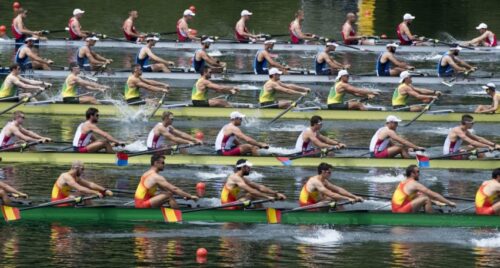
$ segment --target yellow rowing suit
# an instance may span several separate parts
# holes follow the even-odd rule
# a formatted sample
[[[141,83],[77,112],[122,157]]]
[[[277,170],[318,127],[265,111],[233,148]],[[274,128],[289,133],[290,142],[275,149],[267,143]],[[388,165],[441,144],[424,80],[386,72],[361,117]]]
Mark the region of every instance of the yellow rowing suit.
[[[275,102],[275,96],[276,92],[274,89],[270,90],[265,90],[266,85],[271,82],[273,81],[271,79],[267,81],[261,89],[259,96],[259,103],[264,103]]]
[[[69,81],[68,81],[71,75],[68,75],[68,76],[63,84],[61,93],[63,98],[72,97],[76,97],[77,95],[77,90],[75,86],[75,84],[71,85],[69,85]]]
[[[207,101],[208,99],[208,90],[203,91],[199,90],[198,85],[204,78],[202,77],[200,78],[199,78],[193,86],[192,91],[191,100],[200,101]]]
[[[400,90],[406,85],[405,83],[401,83],[394,91],[392,98],[392,106],[406,106],[407,104],[407,100],[409,96],[408,94],[404,95],[400,94]]]
[[[144,185],[146,179],[150,176],[155,173],[153,170],[149,170],[151,171],[145,173],[142,175],[134,196],[135,202],[135,207],[138,208],[150,208],[151,206],[150,199],[155,195],[157,190],[157,186],[156,185],[150,188],[147,188],[145,184]]]
[[[307,183],[302,187],[299,198],[299,202],[300,206],[305,206],[312,205],[318,203],[320,199],[320,195],[319,191],[316,190],[316,191],[309,192],[306,187]]]
[[[500,114],[500,103],[494,113],[499,114]],[[500,93],[496,93],[495,96],[496,98],[500,98]]]
[[[334,85],[330,90],[327,101],[327,104],[340,104],[344,103],[345,92],[340,93],[339,94],[338,89],[345,85],[345,83],[341,81],[339,81],[334,84]]]
[[[57,180],[53,187],[51,195],[51,201],[56,201],[65,199],[70,196],[70,191],[73,189],[68,185],[66,185],[61,188],[57,185]],[[59,205],[62,206],[70,206],[68,205]]]
[[[410,182],[411,182],[415,181],[412,179],[407,179],[399,183],[393,195],[391,200],[392,210],[393,213],[410,213],[413,209],[411,203],[411,201],[415,199],[417,196],[417,192],[415,192],[411,194],[407,194],[404,190],[405,185]]]
[[[3,82],[0,88],[0,98],[4,98],[13,97],[17,95],[18,95],[18,87],[13,84],[9,87],[6,85],[5,81]]]
[[[487,215],[494,215],[495,211],[493,209],[493,205],[495,204],[497,197],[498,199],[498,195],[497,193],[490,195],[486,195],[488,194],[484,193],[484,189],[487,185],[491,183],[491,181],[486,181],[481,185],[476,194],[475,200],[476,214]]]
[[[129,87],[128,83],[133,77],[133,75],[130,75],[127,80],[124,90],[124,96],[125,100],[140,98],[140,94],[139,89],[138,87]]]

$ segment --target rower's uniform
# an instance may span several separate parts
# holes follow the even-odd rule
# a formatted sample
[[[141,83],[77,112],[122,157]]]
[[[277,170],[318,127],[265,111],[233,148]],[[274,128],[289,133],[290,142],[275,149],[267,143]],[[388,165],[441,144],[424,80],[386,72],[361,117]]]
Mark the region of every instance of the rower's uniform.
[[[7,100],[0,100],[0,102],[18,102],[19,100],[19,90],[17,86],[15,84],[11,83],[9,87],[6,82],[5,83],[6,78],[0,87],[0,99],[6,98],[10,98]],[[18,96],[17,97],[17,98],[14,97]]]
[[[359,44],[359,40],[358,42],[355,40],[350,40],[346,39],[346,36],[345,36],[343,31],[341,29],[341,34],[343,41],[345,45],[357,45]],[[348,37],[354,37],[356,36],[356,32],[352,28],[351,26],[351,31],[349,32]]]
[[[80,57],[80,50],[85,47],[81,47],[77,50],[76,57],[76,61],[78,65],[82,70],[87,71],[91,71],[91,67],[90,62],[87,56],[85,55],[82,57]],[[91,52],[91,48],[89,47],[90,52]]]
[[[216,152],[218,155],[229,156],[237,156],[241,155],[241,151],[240,149],[235,143],[236,136],[233,134],[228,135],[224,135],[224,132],[226,128],[230,124],[227,124],[220,130],[216,138],[215,144],[215,148]]]
[[[269,72],[268,66],[268,62],[266,58],[264,57],[261,62],[260,60],[259,62],[258,57],[263,50],[259,50],[256,54],[253,63],[253,69],[255,74],[268,74]]]
[[[20,55],[21,51],[27,46],[26,44],[19,47],[19,48],[16,53],[15,58],[15,63],[17,63],[20,67],[22,72],[24,72],[28,70],[32,70],[33,69],[31,60],[28,55],[25,54],[23,58],[20,57]]]
[[[492,35],[488,36],[488,38],[484,41],[487,45],[489,47],[496,47],[497,45],[497,39],[495,34],[493,32]]]
[[[138,38],[135,36],[129,35],[124,29],[123,31],[125,38],[127,41],[136,42]],[[132,33],[136,34],[138,33],[136,29],[135,25],[132,25],[131,30]]]
[[[182,18],[178,20],[176,26],[176,31],[179,43],[180,42],[188,42],[192,40],[190,39],[188,33],[183,31],[180,27],[181,20],[183,20],[183,18]]]
[[[149,151],[150,150],[157,149],[163,147],[166,143],[166,139],[162,134],[156,135],[154,129],[160,124],[164,124],[160,122],[149,132],[147,140],[146,145]],[[173,132],[172,127],[173,126],[168,126],[167,129],[168,132],[171,133]]]
[[[12,33],[15,39],[16,47],[16,49],[23,44],[24,44],[25,40],[27,37],[27,35],[22,33],[19,29],[18,30],[14,23],[15,17],[12,21],[11,28]]]
[[[443,146],[443,155],[446,155],[455,153],[459,153],[460,151],[463,140],[458,136],[457,136],[455,141],[452,142],[449,137],[449,134],[448,134]],[[467,156],[465,155],[461,156],[456,156],[450,157],[450,159],[457,160],[467,159]]]
[[[261,107],[265,106],[269,106],[277,103],[275,96],[276,92],[274,89],[269,90],[265,90],[267,84],[273,82],[271,81],[273,80],[269,79],[260,90],[259,99],[259,103]]]
[[[80,103],[78,95],[78,89],[76,85],[76,83],[72,85],[69,84],[69,80],[70,76],[68,76],[63,84],[61,93],[63,101],[63,103],[75,104],[79,104]]]
[[[79,125],[75,133],[75,134],[72,145],[73,145],[73,149],[75,152],[84,153],[88,153],[88,148],[87,150],[86,146],[89,145],[92,139],[92,131],[85,133],[82,132],[82,128],[85,123],[85,122]]]
[[[221,198],[220,196],[221,201],[221,205],[234,202],[238,200],[238,196],[241,190],[238,186],[235,186],[233,189],[229,190],[226,184],[225,183],[221,192]],[[234,210],[241,209],[240,207],[236,206],[234,207],[228,207],[223,209],[231,210]]]
[[[289,26],[289,30],[291,42],[293,44],[303,44],[304,42],[304,40],[299,38],[297,33],[291,29],[294,23],[298,23],[297,20],[293,20],[290,24]]]
[[[239,34],[238,30],[237,32],[236,26],[234,31],[235,35],[235,39],[240,43],[249,43],[250,41],[251,40],[247,37]],[[248,33],[249,32],[246,26],[245,26],[243,31],[246,33]]]
[[[146,52],[145,57],[141,59],[139,58],[143,49],[147,48],[144,45],[139,51],[136,57],[135,63],[140,65],[143,72],[153,72],[152,67],[149,61],[149,56]]]
[[[191,98],[193,106],[198,107],[209,107],[208,94],[208,89],[204,90],[206,91],[201,91],[199,88],[198,84],[202,81],[203,77],[200,77],[193,86]]]
[[[157,190],[157,186],[156,185],[150,188],[147,188],[145,184],[145,180],[153,174],[156,172],[152,170],[150,170],[141,176],[140,181],[137,187],[134,198],[136,208],[151,208],[151,206],[150,199],[155,196]]]
[[[348,103],[344,103],[345,92],[340,93],[338,90],[347,83],[341,81],[337,81],[331,88],[328,97],[327,101],[328,109],[335,110],[348,110]]]
[[[377,76],[390,76],[391,65],[391,61],[389,60],[388,60],[384,63],[381,62],[381,59],[384,54],[385,53],[389,53],[391,52],[382,52],[379,56],[376,63],[376,70]]]
[[[51,194],[51,202],[67,199],[70,195],[72,189],[73,188],[68,185],[64,185],[63,187],[59,187],[57,184],[57,179],[56,182],[54,184]],[[71,206],[71,204],[60,204],[62,205],[57,205],[61,207],[66,206]]]
[[[484,188],[489,184],[493,182],[491,181],[486,181],[481,185],[476,194],[475,199],[476,214],[485,215],[495,215],[495,211],[493,210],[493,206],[498,198],[498,194],[496,193],[490,196],[484,193]]]
[[[71,17],[69,20],[68,24],[70,39],[73,40],[82,40],[82,37],[81,37],[74,32],[71,26],[73,23],[73,22],[77,20],[75,17]]]
[[[414,43],[409,37],[409,36],[402,32],[401,27],[402,23],[400,23],[397,27],[397,29],[396,30],[399,41],[400,42],[399,45],[407,46],[412,45],[414,45]]]
[[[15,135],[12,132],[10,136],[9,137],[6,133],[6,129],[15,122],[11,121],[9,123],[8,121],[2,130],[1,129],[0,136],[0,149],[5,149],[14,146],[15,143],[17,139]]]
[[[319,202],[320,200],[320,195],[319,191],[315,190],[316,191],[309,192],[306,187],[307,183],[302,187],[299,198],[299,204],[301,207],[306,206],[313,205]]]
[[[394,90],[392,98],[392,108],[395,109],[401,108],[407,106],[407,101],[409,96],[408,94],[404,95],[400,93],[400,91],[406,84],[404,83],[402,83]]]
[[[192,59],[192,67],[195,71],[197,73],[202,73],[202,72],[205,67],[206,63],[204,59],[202,57],[200,60],[196,60],[196,56],[199,51],[202,51],[202,49],[198,49],[194,54],[193,58]]]
[[[405,185],[410,182],[415,181],[412,179],[406,179],[406,180],[399,183],[392,197],[391,203],[392,207],[392,212],[395,213],[409,213],[413,212],[413,207],[411,203],[411,201],[415,199],[417,196],[417,192],[414,193],[410,195],[405,192],[404,189]]]
[[[302,152],[302,153],[310,151],[314,149],[315,148],[313,142],[310,140],[306,142],[303,137],[303,136],[305,132],[310,130],[311,128],[309,127],[304,130],[301,133],[297,139],[295,149],[296,152]],[[318,136],[318,134],[316,131],[315,135]]]
[[[141,105],[145,103],[145,102],[141,97],[140,93],[140,89],[137,87],[131,87],[129,86],[129,82],[132,78],[133,80],[133,75],[130,75],[128,78],[124,88],[124,97],[127,104],[132,105]]]
[[[448,64],[444,66],[441,65],[441,63],[444,57],[448,56],[453,58],[453,57],[449,52],[445,52],[447,53],[444,53],[438,62],[437,67],[438,78],[439,77],[448,77],[453,76],[455,72],[452,66]]]
[[[325,60],[321,63],[318,62],[318,59],[322,52],[318,52],[314,58],[314,63],[316,75],[331,75],[332,73],[332,71],[327,64],[327,61]]]
[[[370,147],[369,149],[372,157],[379,158],[388,158],[389,154],[388,153],[388,148],[390,144],[391,140],[389,136],[388,136],[384,139],[379,139],[378,136],[381,131],[386,128],[385,126],[380,128],[379,128],[373,136],[370,143]]]

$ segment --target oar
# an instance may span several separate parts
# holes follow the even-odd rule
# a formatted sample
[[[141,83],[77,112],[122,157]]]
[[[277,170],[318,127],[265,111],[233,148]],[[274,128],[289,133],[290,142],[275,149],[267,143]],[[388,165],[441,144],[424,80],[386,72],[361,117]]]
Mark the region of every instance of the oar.
[[[426,105],[422,111],[409,122],[401,126],[406,127],[410,125],[414,122],[429,110],[436,100],[438,100],[437,98],[435,99],[433,99],[430,103]]]
[[[392,197],[385,196],[381,196],[377,195],[367,194],[357,193],[353,192],[354,195],[358,195],[359,196],[373,198],[387,200],[392,200]]]
[[[10,107],[9,107],[4,110],[0,112],[0,115],[2,115],[14,109],[19,106],[24,104],[28,102],[33,98],[37,96],[43,92],[42,90],[38,90],[34,95],[25,97],[19,101],[15,104]]]
[[[131,190],[117,189],[108,189],[114,193],[129,194],[135,194],[135,191]]]
[[[164,93],[156,106],[153,111],[148,117],[148,121],[149,120],[153,117],[154,117],[156,113],[161,107],[165,98],[167,93]]]
[[[357,47],[350,45],[343,44],[343,41],[337,41],[333,39],[329,38],[319,38],[320,40],[324,40],[324,42],[329,42],[329,41],[337,43],[339,46],[348,48],[359,51],[370,52],[375,52],[361,47]]]
[[[163,32],[157,33],[160,35],[170,35],[178,33],[176,32],[178,31],[174,31],[170,32]]]
[[[450,43],[442,41],[437,39],[426,38],[423,40],[433,42],[452,47],[454,47],[458,45],[463,48],[471,50],[477,50],[477,48],[469,46],[466,46],[454,43]]]
[[[69,27],[65,27],[64,29],[50,30],[42,30],[42,34],[47,34],[58,33],[65,32],[69,31]]]
[[[446,80],[441,81],[441,83],[449,87],[450,87],[454,86],[455,82],[459,77],[459,75],[462,73],[458,73],[458,74],[451,78],[452,79]],[[463,78],[465,79],[472,73],[476,71],[473,69],[469,70],[468,70],[463,73],[464,77]]]
[[[9,151],[13,151],[19,149],[21,149],[21,151],[25,150],[25,149],[30,147],[42,143],[39,141],[30,141],[32,142],[24,143],[10,147],[5,148],[1,149],[0,148],[0,152]]]
[[[469,202],[475,202],[475,199],[469,198],[458,197],[452,196],[442,196],[447,199],[454,200]]]
[[[315,148],[305,152],[290,155],[286,156],[275,156],[275,158],[279,161],[285,166],[291,166],[292,164],[292,160],[298,159],[300,158],[314,156],[321,153],[321,154],[325,155],[329,152],[333,150],[334,150],[334,148],[322,149]]]
[[[279,114],[273,119],[269,122],[269,125],[273,124],[276,121],[280,118],[285,114],[295,107],[297,106],[297,104],[301,102],[305,96],[306,95],[301,95],[298,99],[290,104],[290,106]]]
[[[300,207],[295,208],[281,211],[274,208],[267,208],[266,210],[267,220],[269,224],[276,224],[281,223],[281,218],[282,214],[289,213],[304,211],[308,210],[326,208],[334,209],[338,206],[341,206],[352,203],[350,201],[346,201],[338,203],[335,201],[324,201],[311,205]],[[332,211],[330,212],[334,212],[336,211]]]
[[[116,166],[127,166],[128,164],[128,158],[143,155],[149,154],[160,153],[168,150],[172,150],[175,151],[180,149],[187,148],[195,146],[197,146],[200,144],[186,144],[182,145],[176,145],[150,150],[146,150],[128,154],[128,153],[123,152],[119,152],[116,154],[117,158]]]
[[[488,149],[478,150],[479,149],[474,149],[474,150],[463,152],[459,152],[448,154],[443,155],[429,158],[431,160],[449,158],[458,156],[471,155],[476,155],[481,153],[485,153],[489,151]]]

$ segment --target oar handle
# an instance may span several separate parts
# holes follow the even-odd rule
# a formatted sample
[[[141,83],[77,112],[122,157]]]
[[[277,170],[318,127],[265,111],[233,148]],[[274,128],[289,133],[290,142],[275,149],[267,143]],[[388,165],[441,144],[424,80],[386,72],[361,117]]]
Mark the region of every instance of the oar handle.
[[[99,196],[97,195],[91,195],[93,196],[88,196],[84,197],[80,196],[79,197],[69,198],[52,202],[50,202],[31,207],[21,208],[20,211],[29,210],[34,209],[47,207],[60,205],[74,203],[80,203],[84,201],[99,198]]]
[[[259,200],[251,201],[253,200],[239,201],[229,203],[219,206],[214,207],[200,208],[183,211],[182,212],[182,213],[186,213],[202,211],[220,209],[231,207],[242,207],[240,206],[246,207],[257,204],[260,204],[275,201],[272,199],[262,199],[264,200]]]

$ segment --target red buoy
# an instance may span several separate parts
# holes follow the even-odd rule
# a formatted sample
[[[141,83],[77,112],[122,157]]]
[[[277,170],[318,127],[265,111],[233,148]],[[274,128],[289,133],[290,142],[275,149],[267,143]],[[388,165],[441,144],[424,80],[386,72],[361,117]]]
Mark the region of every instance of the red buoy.
[[[14,10],[16,10],[20,8],[21,8],[21,4],[18,2],[14,2],[12,7],[13,7]]]
[[[204,133],[200,131],[199,131],[195,133],[195,138],[199,140],[203,140],[204,138]]]
[[[196,13],[196,7],[193,5],[192,5],[188,8],[194,13]]]
[[[208,251],[204,248],[198,248],[196,252],[196,256],[199,257],[207,257]]]
[[[197,196],[201,197],[204,196],[206,188],[205,183],[201,182],[198,182],[196,185],[196,190]]]
[[[4,25],[0,25],[0,32],[6,32],[6,26]]]

